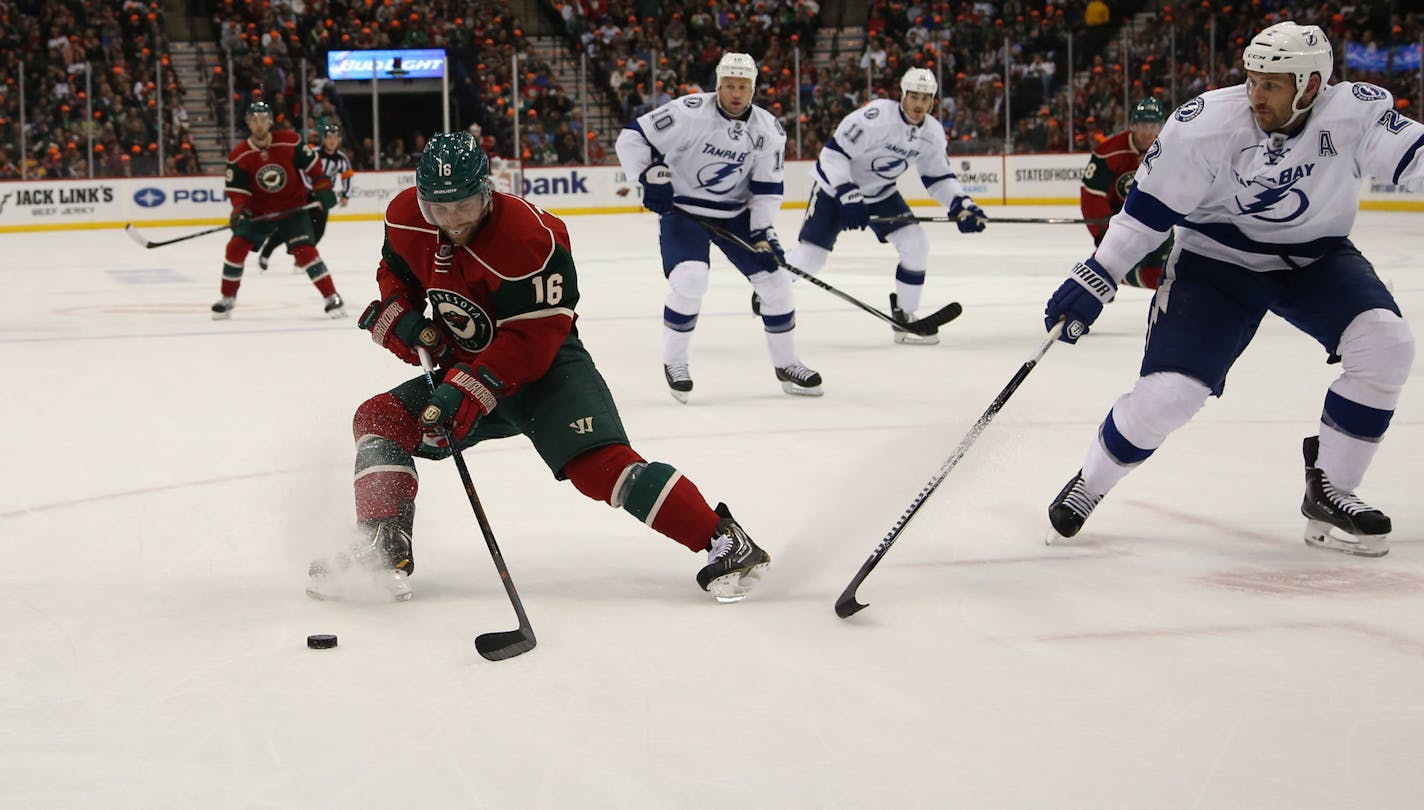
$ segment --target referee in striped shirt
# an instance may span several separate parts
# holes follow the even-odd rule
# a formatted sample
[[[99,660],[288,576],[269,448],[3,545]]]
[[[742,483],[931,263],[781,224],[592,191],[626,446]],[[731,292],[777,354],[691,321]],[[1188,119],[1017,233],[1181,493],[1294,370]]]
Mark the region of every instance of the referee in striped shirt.
[[[342,132],[340,125],[331,121],[323,127],[320,148],[317,153],[324,173],[332,182],[332,189],[336,192],[338,204],[343,207],[348,206],[351,187],[351,179],[354,173],[348,156],[341,150]],[[314,243],[319,243],[324,233],[328,219],[328,211],[324,206],[310,211],[313,221]],[[267,269],[271,255],[280,244],[269,239],[261,248],[259,264],[263,271]]]

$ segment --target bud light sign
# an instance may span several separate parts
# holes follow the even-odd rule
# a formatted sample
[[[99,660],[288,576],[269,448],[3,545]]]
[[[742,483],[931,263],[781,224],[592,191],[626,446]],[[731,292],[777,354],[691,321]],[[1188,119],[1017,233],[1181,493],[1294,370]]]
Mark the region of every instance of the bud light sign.
[[[374,72],[379,79],[405,79],[438,78],[446,74],[446,55],[443,49],[400,49],[396,50],[333,50],[328,52],[328,77],[333,80],[370,80]]]

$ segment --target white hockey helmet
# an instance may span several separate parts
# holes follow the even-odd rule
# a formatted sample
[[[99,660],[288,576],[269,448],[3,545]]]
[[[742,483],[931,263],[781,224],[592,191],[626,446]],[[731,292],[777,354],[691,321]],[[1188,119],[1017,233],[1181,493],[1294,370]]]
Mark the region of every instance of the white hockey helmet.
[[[1313,73],[1320,74],[1320,91],[1324,91],[1333,70],[1333,50],[1323,30],[1316,25],[1300,25],[1292,21],[1283,21],[1260,31],[1243,50],[1242,60],[1245,70],[1260,73],[1288,73],[1293,75],[1296,88],[1293,104],[1294,113],[1288,124],[1310,109],[1310,105],[1301,110],[1299,102]]]
[[[933,74],[928,69],[915,67],[907,70],[900,82],[902,93],[912,92],[925,93],[932,96],[938,93],[938,83]]]
[[[718,86],[724,78],[742,78],[751,80],[755,86],[757,78],[757,69],[755,61],[750,55],[745,53],[727,52],[721,58],[715,70]]]

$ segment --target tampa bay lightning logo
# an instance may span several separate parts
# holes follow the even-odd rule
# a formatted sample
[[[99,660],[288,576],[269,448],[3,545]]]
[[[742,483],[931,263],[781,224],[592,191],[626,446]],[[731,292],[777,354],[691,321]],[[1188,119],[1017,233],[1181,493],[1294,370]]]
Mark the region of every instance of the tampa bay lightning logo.
[[[494,336],[494,323],[490,316],[475,302],[450,290],[432,289],[427,292],[437,321],[444,325],[460,348],[473,352],[480,352],[489,346]]]
[[[1162,150],[1160,139],[1156,139],[1150,146],[1141,162],[1143,168],[1149,175],[1153,167],[1153,164],[1160,155]]]
[[[1369,102],[1381,100],[1387,97],[1387,92],[1378,86],[1368,83],[1360,82],[1362,83],[1355,83],[1352,87],[1352,94],[1358,99],[1362,101]]]
[[[1257,179],[1244,183],[1248,189],[1235,197],[1238,213],[1264,222],[1279,223],[1289,222],[1303,215],[1311,204],[1305,192],[1294,186],[1304,174],[1295,176],[1287,182],[1277,184],[1272,181]]]
[[[743,167],[742,163],[728,162],[717,162],[704,165],[697,173],[697,188],[715,195],[724,195],[732,191],[737,185],[741,177]]]
[[[1187,122],[1199,116],[1204,109],[1205,101],[1199,96],[1186,102],[1179,107],[1174,116],[1180,122]]]
[[[882,178],[889,180],[893,180],[899,177],[908,168],[908,163],[904,158],[893,155],[876,157],[870,164],[871,171]]]

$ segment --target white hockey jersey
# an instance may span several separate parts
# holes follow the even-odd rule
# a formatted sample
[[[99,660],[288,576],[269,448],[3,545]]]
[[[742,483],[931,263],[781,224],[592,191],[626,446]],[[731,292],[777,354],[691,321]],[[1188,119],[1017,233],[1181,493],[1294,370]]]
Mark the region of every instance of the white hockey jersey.
[[[1165,232],[1175,225],[1176,244],[1182,249],[1261,272],[1307,265],[1349,237],[1358,209],[1362,178],[1369,176],[1413,190],[1424,190],[1424,125],[1396,113],[1390,93],[1370,84],[1344,82],[1327,87],[1315,104],[1302,130],[1293,137],[1262,132],[1252,115],[1244,84],[1208,92],[1180,106],[1145,154],[1123,210],[1113,218],[1095,257],[1117,280],[1164,239]]]
[[[934,117],[928,116],[918,125],[912,124],[904,117],[898,101],[877,99],[846,116],[822,150],[812,171],[813,181],[830,195],[835,196],[838,188],[848,183],[858,187],[867,202],[881,201],[896,191],[898,178],[914,165],[930,195],[945,207],[949,207],[953,199],[966,195],[947,159],[947,142],[943,127]]]
[[[715,92],[685,95],[639,117],[621,132],[616,143],[617,156],[628,179],[636,181],[650,164],[660,160],[671,170],[675,205],[692,213],[713,218],[729,218],[751,208],[750,229],[755,230],[770,227],[781,205],[784,190],[783,177],[786,134],[778,121],[764,109],[753,104],[744,120],[730,118],[717,105]]]

